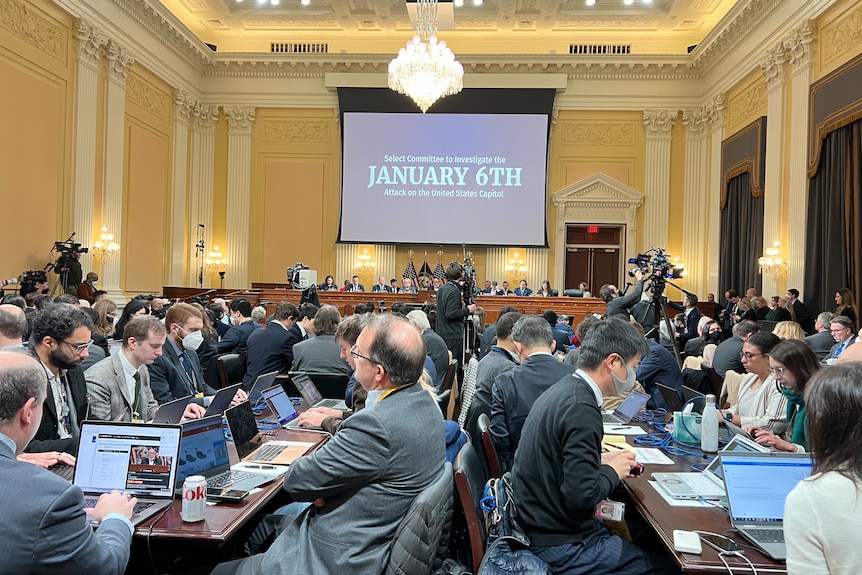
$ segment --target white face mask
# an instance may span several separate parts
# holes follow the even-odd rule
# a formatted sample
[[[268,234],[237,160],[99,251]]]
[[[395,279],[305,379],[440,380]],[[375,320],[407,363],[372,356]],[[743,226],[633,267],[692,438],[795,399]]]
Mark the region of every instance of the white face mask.
[[[612,370],[611,372],[612,378],[617,395],[622,395],[632,390],[636,382],[636,375],[635,370],[626,363],[622,362],[628,372],[625,380],[620,380]]]
[[[189,332],[182,340],[182,344],[184,348],[189,351],[194,351],[203,343],[204,339],[203,333],[200,330],[195,332]]]

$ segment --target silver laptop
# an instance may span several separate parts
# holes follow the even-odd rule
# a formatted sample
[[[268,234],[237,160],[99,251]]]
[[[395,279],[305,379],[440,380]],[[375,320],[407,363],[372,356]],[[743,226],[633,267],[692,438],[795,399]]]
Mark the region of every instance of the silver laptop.
[[[298,425],[298,419],[299,415],[293,404],[281,385],[279,384],[263,391],[262,395],[270,408],[277,421],[278,425],[285,428],[294,427]]]
[[[291,379],[308,407],[324,407],[333,409],[344,410],[349,409],[343,400],[337,399],[325,399],[311,379],[307,374],[300,372],[295,372],[290,375]]]
[[[180,423],[186,408],[192,399],[191,395],[185,397],[173,400],[165,403],[160,406],[154,416],[152,423],[159,424],[170,424],[172,425]]]
[[[652,478],[661,491],[673,499],[683,500],[706,499],[719,499],[725,496],[725,489],[721,465],[719,457],[715,457],[702,472],[681,472],[653,473]],[[769,452],[767,448],[740,435],[735,435],[720,453],[733,452],[742,452],[746,453],[761,452]]]
[[[643,409],[650,398],[648,394],[633,389],[627,398],[611,413],[603,412],[602,417],[603,423],[612,424],[625,425],[629,423],[641,409]]]
[[[216,415],[222,415],[225,410],[229,407],[237,391],[241,387],[241,383],[221,388],[212,398],[209,405],[206,410],[204,417]]]
[[[253,408],[261,399],[261,393],[263,390],[273,386],[280,372],[276,371],[265,373],[258,375],[252,387],[248,393],[248,400]]]
[[[183,425],[178,468],[175,485],[177,492],[181,492],[184,480],[191,475],[203,475],[207,480],[208,490],[230,489],[248,491],[275,479],[284,474],[286,469],[267,465],[267,469],[257,468],[251,469],[242,464],[230,465],[225,437],[220,414],[188,422]]]
[[[136,525],[164,509],[173,503],[182,427],[174,425],[86,421],[82,424],[73,483],[84,491],[85,499],[84,508],[94,507],[101,494],[117,490],[134,495],[138,500],[131,521]]]
[[[802,453],[769,452],[765,453],[724,453],[720,456],[726,488],[732,527],[771,558],[778,560],[786,560],[786,546],[784,540],[783,517],[786,497],[800,481],[810,476],[812,467],[810,454]]]

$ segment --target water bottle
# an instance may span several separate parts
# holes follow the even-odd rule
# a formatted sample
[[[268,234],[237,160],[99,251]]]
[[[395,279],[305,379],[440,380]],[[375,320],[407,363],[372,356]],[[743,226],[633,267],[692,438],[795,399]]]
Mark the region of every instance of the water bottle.
[[[715,406],[715,397],[712,393],[705,396],[705,404],[702,415],[701,438],[701,450],[708,453],[714,453],[718,451],[718,418]]]

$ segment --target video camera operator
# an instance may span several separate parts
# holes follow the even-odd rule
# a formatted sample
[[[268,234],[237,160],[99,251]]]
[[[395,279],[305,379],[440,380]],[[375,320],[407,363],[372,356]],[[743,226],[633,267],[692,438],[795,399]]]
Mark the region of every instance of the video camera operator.
[[[599,291],[599,297],[607,303],[606,317],[609,319],[616,316],[620,316],[628,320],[630,315],[630,308],[640,301],[644,288],[645,272],[639,268],[633,272],[636,281],[633,292],[625,296],[621,295],[618,288],[612,284],[604,284]]]
[[[82,252],[87,251],[81,248],[80,244],[69,244],[69,241],[64,243],[54,244],[63,246],[60,256],[54,266],[54,272],[61,276],[62,283],[62,287],[65,293],[78,297],[77,288],[82,281],[83,277],[82,267],[79,260]]]
[[[462,285],[464,270],[463,266],[457,261],[452,261],[446,268],[447,283],[441,286],[437,293],[437,315],[435,331],[443,339],[455,358],[461,361],[463,348],[464,332],[464,318],[476,311],[477,307],[475,303],[465,304],[462,297]]]

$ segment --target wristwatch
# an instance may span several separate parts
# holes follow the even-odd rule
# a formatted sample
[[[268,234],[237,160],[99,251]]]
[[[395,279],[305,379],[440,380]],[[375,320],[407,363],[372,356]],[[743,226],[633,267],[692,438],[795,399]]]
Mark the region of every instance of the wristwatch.
[[[724,413],[723,416],[724,420],[728,422],[732,422],[733,418],[733,414],[731,413]]]

